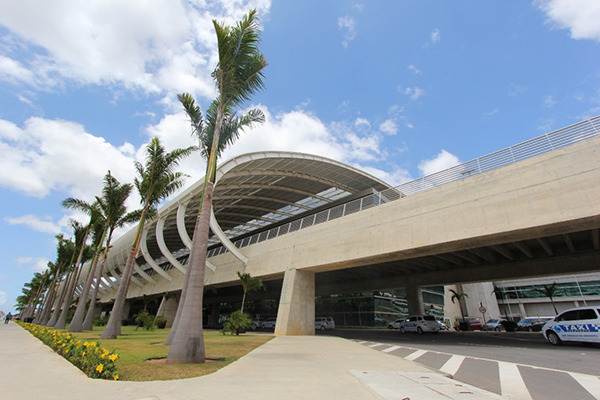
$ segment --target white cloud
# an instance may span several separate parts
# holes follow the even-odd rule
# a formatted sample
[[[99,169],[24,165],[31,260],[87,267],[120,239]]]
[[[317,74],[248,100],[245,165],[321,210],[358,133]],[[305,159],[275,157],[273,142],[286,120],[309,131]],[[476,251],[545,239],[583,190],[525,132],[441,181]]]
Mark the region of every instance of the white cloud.
[[[493,109],[495,110],[488,111],[484,113],[484,119],[489,119],[495,115],[499,112],[499,109],[497,108]]]
[[[41,258],[25,257],[18,257],[13,261],[20,266],[29,266],[33,272],[42,272],[47,269],[48,261],[49,260]]]
[[[544,107],[545,106],[549,108],[553,107],[556,103],[552,96],[548,95],[543,98]]]
[[[405,87],[407,88],[398,87],[398,90],[402,93],[406,95],[410,95],[411,100],[416,100],[420,97],[424,95],[425,95],[425,90],[415,86],[416,87]]]
[[[421,161],[418,167],[422,175],[425,176],[447,169],[461,163],[458,157],[442,149],[442,151],[435,157],[431,159]]]
[[[550,23],[557,28],[570,30],[571,39],[588,39],[600,41],[600,9],[600,2],[596,0],[538,0],[536,2],[539,8],[544,11]]]
[[[441,40],[441,34],[439,30],[439,29],[436,28],[430,35],[432,45],[433,44],[435,44]]]
[[[357,130],[362,131],[369,131],[371,127],[371,125],[369,121],[367,119],[363,118],[357,118],[355,121],[354,125]]]
[[[40,217],[30,214],[19,217],[9,217],[5,218],[6,222],[11,225],[25,225],[37,232],[56,234],[61,233],[62,227],[57,224],[49,217]]]
[[[216,44],[211,19],[224,20],[228,23],[238,20],[250,9],[257,8],[261,17],[268,15],[270,0],[195,2],[163,0],[154,0],[150,8],[145,0],[107,0],[99,2],[56,0],[57,1],[0,2],[0,23],[9,30],[9,39],[2,38],[10,50],[5,53],[22,54],[24,48],[30,56],[26,59],[2,57],[0,61],[0,79],[25,82],[38,87],[61,86],[70,81],[85,84],[115,85],[150,93],[173,93],[185,90],[211,99],[215,91],[210,73],[216,64]]]
[[[356,29],[356,23],[353,17],[348,16],[338,17],[338,28],[341,30],[345,30],[344,39],[342,43],[344,48],[348,48],[350,42],[355,39],[357,34]]]
[[[417,68],[414,64],[412,64],[408,66],[407,69],[415,73],[416,74],[420,74],[423,72]]]
[[[519,84],[511,83],[507,89],[507,94],[511,97],[517,97],[523,94],[527,91],[527,87],[524,86]]]
[[[393,120],[389,119],[388,119],[381,124],[379,128],[380,131],[388,135],[396,135],[398,131],[398,128],[396,124]]]
[[[0,169],[11,172],[0,174],[0,186],[32,196],[43,197],[55,190],[65,191],[71,196],[88,200],[100,192],[103,178],[109,169],[121,182],[131,182],[134,175],[134,168],[131,155],[131,144],[120,145],[123,152],[103,139],[87,133],[82,125],[74,122],[31,117],[25,121],[24,126],[20,127],[9,121],[0,120]]]

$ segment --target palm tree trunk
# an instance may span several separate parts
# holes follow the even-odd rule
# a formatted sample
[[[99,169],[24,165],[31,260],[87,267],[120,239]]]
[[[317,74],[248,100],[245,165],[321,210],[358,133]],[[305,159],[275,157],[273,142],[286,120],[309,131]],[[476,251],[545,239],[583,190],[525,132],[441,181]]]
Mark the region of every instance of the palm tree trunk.
[[[244,307],[246,295],[246,291],[244,291],[241,307],[241,311],[243,315],[244,309]]]
[[[73,278],[73,270],[68,272],[63,285],[62,286],[61,290],[58,301],[50,319],[46,327],[53,327],[55,326],[60,314],[62,305],[67,292],[67,289],[70,283]]]
[[[79,275],[80,267],[76,267],[73,273],[73,278],[65,294],[65,297],[63,303],[61,312],[59,317],[54,327],[56,329],[65,329],[67,317],[70,309],[71,302],[76,285]]]
[[[187,263],[190,271],[190,276],[186,295],[182,305],[182,310],[177,329],[167,359],[167,364],[190,363],[205,363],[205,353],[202,322],[204,280],[207,254],[207,245],[210,226],[210,217],[214,182],[210,181],[205,184],[204,196],[198,223],[198,231],[194,233],[194,238],[192,247],[193,259],[193,264]],[[211,176],[210,172],[207,176]]]
[[[99,255],[96,253],[93,260],[91,265],[88,271],[88,275],[81,294],[79,298],[78,304],[75,313],[71,322],[69,325],[68,332],[83,332],[83,320],[85,312],[85,308],[90,288],[92,284],[93,277],[98,263]]]
[[[121,279],[112,310],[110,314],[109,320],[100,338],[101,339],[114,339],[121,334],[122,313],[125,303],[126,297],[134,268],[141,241],[142,232],[143,230],[147,213],[147,208],[145,207],[142,212],[142,213],[134,241],[131,248],[122,274]]]
[[[51,285],[49,298],[42,317],[40,321],[39,320],[40,325],[46,325],[50,319],[52,308],[54,304],[58,288],[58,284],[59,280],[61,274],[59,272],[62,267],[58,267],[55,273],[54,278]]]
[[[104,256],[96,277],[96,281],[90,298],[90,304],[84,321],[82,326],[83,330],[93,330],[93,320],[95,312],[95,305],[103,273],[106,260],[106,256]]]
[[[188,265],[186,269],[186,273],[184,281],[174,322],[172,326],[168,336],[165,342],[165,345],[171,345],[172,343],[178,328],[181,315],[183,310],[191,273],[191,269],[194,264],[194,251],[193,245],[188,258]],[[192,242],[193,243],[199,228],[200,220],[200,212],[196,219],[196,222]]]

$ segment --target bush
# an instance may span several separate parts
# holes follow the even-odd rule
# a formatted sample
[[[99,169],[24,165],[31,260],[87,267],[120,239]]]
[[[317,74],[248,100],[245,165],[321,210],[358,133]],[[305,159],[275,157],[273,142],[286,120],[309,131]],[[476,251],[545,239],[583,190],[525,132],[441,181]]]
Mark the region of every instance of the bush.
[[[115,362],[119,358],[117,354],[112,353],[106,349],[101,347],[95,342],[83,342],[80,340],[75,340],[71,334],[61,332],[37,325],[25,323],[19,323],[23,328],[27,330],[35,337],[51,348],[58,354],[65,358],[91,378],[96,378],[118,380],[119,378]]]
[[[514,321],[502,321],[501,323],[507,332],[512,332],[516,331],[517,325],[518,324]]]
[[[239,310],[233,312],[225,322],[221,331],[224,334],[228,332],[232,335],[234,334],[238,335],[253,326],[253,321],[249,314],[243,313]]]
[[[155,316],[151,315],[147,312],[146,313],[145,311],[140,313],[135,316],[135,322],[137,323],[137,327],[144,327],[145,330],[153,330],[154,328],[154,324]]]
[[[104,315],[106,316],[100,317],[95,316],[93,319],[93,325],[96,326],[104,326],[107,324],[109,317],[109,315]]]
[[[156,316],[154,319],[154,325],[159,329],[164,329],[166,326],[167,320],[162,316]]]

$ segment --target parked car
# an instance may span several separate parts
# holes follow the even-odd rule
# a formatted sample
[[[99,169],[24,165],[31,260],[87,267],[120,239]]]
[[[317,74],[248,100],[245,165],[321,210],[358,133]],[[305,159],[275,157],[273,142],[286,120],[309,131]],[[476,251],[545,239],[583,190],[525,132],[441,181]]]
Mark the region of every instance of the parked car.
[[[470,331],[481,330],[483,325],[482,321],[477,318],[466,318],[465,321],[469,325],[469,329]]]
[[[431,332],[438,333],[440,330],[439,324],[435,317],[430,315],[416,315],[414,316],[410,316],[401,323],[400,328],[401,333],[411,332],[415,332],[419,334],[426,332]]]
[[[542,328],[545,323],[553,319],[553,317],[528,317],[520,320],[517,325],[517,331],[527,331],[532,332],[536,331],[539,332]]]
[[[253,329],[260,329],[262,326],[264,322],[264,320],[259,318],[255,318],[253,321]]]
[[[335,325],[335,323],[331,317],[319,317],[315,319],[315,329],[320,330],[327,330],[334,329]]]
[[[274,330],[275,328],[276,322],[276,318],[269,318],[262,323],[262,329],[269,329]]]
[[[449,325],[445,324],[447,323],[442,320],[443,319],[436,318],[437,321],[439,325],[440,329],[440,331],[443,330],[449,330]]]
[[[333,330],[334,328],[335,330],[335,322],[333,318],[331,317],[327,317],[328,325],[329,323],[329,328]]]
[[[394,321],[389,323],[388,325],[388,329],[400,329],[400,326],[402,322],[406,321],[406,318],[399,318],[401,319],[397,319]]]
[[[553,345],[559,345],[564,341],[571,341],[593,343],[600,343],[600,307],[580,307],[565,311],[544,325],[542,329],[545,338]]]
[[[482,330],[489,331],[498,331],[505,330],[502,324],[502,322],[506,321],[505,319],[499,318],[493,318],[495,319],[490,319],[482,326]]]

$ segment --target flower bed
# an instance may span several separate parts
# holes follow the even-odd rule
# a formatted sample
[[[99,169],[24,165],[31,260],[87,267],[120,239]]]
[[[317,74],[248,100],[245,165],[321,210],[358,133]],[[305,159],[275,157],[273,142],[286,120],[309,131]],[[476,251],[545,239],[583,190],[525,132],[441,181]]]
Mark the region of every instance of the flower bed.
[[[81,370],[89,377],[94,378],[117,380],[119,379],[115,362],[119,356],[101,347],[95,342],[84,342],[74,339],[71,334],[61,332],[41,326],[28,323],[20,323],[21,326],[56,352]]]

